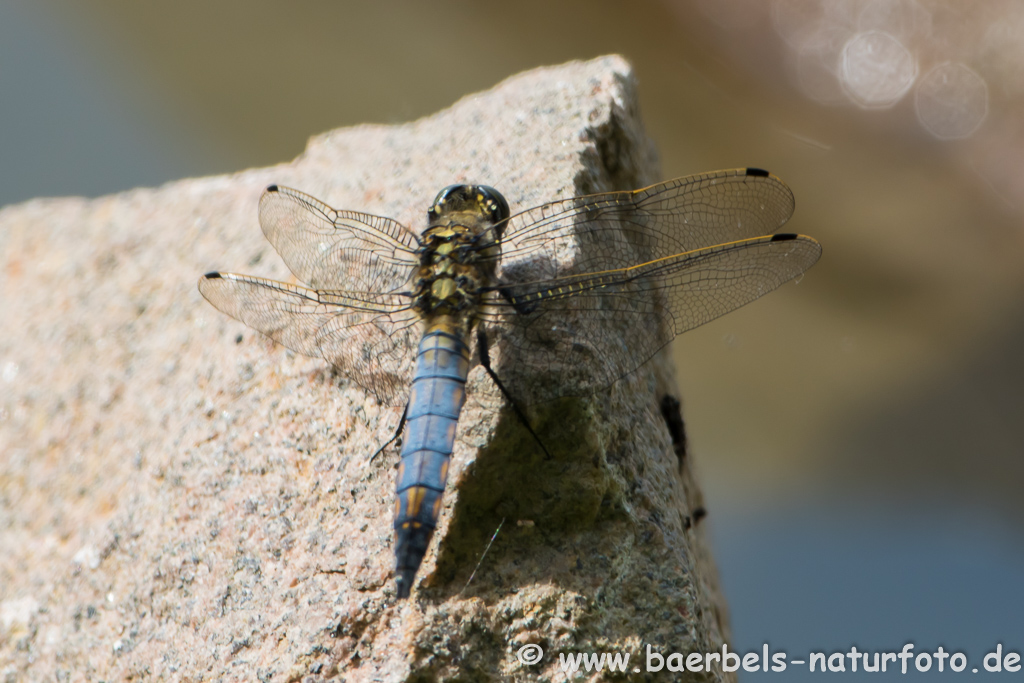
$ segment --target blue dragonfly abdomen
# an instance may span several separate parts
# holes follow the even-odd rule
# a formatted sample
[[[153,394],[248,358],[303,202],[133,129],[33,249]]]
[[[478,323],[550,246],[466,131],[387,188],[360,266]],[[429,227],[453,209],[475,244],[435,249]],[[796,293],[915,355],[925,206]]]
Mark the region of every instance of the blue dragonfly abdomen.
[[[447,324],[428,328],[418,348],[416,366],[406,412],[406,428],[396,486],[397,493],[394,522],[396,551],[397,593],[400,598],[408,596],[416,573],[425,555],[439,516],[458,420],[465,398],[465,386],[470,364],[469,348],[459,334],[444,330]]]

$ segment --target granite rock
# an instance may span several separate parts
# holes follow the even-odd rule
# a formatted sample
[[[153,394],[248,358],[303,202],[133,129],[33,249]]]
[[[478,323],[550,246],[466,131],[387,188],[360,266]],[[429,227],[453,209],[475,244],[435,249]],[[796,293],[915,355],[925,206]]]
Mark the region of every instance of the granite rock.
[[[255,206],[264,187],[272,182],[300,189],[334,206],[389,216],[417,230],[436,191],[453,182],[483,182],[502,190],[514,210],[581,193],[638,187],[660,179],[654,149],[642,130],[631,67],[615,56],[527,72],[421,120],[398,126],[361,125],[316,136],[294,162],[217,177],[188,179],[100,198],[39,199],[0,210],[3,263],[0,321],[0,680],[562,680],[556,652],[628,652],[642,670],[647,644],[661,653],[719,650],[728,633],[716,572],[701,526],[690,523],[701,494],[659,411],[660,397],[677,394],[666,353],[598,396],[528,408],[529,418],[553,455],[546,459],[479,367],[471,372],[441,523],[409,601],[396,601],[392,574],[394,449],[368,459],[397,426],[400,410],[380,406],[323,361],[295,355],[216,311],[198,295],[195,279],[204,271],[220,269],[295,281],[259,230]],[[515,652],[532,643],[547,653],[539,664],[524,667]]]

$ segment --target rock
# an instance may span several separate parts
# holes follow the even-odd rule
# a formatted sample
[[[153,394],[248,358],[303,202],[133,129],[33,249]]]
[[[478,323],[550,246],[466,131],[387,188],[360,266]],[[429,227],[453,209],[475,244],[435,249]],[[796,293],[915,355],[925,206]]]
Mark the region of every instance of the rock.
[[[270,182],[295,187],[336,206],[390,216],[419,231],[435,192],[453,182],[483,182],[502,190],[514,210],[585,192],[639,187],[659,179],[654,150],[642,131],[631,68],[616,56],[524,73],[435,115],[403,126],[361,126],[317,136],[294,162],[220,177],[190,179],[95,199],[40,199],[0,210],[4,263],[0,342],[0,510],[0,672],[15,679],[91,678],[427,680],[560,679],[557,652],[629,652],[631,667],[644,667],[645,645],[661,653],[719,650],[727,632],[715,568],[699,525],[690,524],[701,497],[687,466],[681,466],[658,406],[661,395],[675,393],[667,358],[660,357],[599,396],[531,407],[528,416],[553,455],[546,459],[479,367],[473,370],[440,525],[409,601],[395,601],[391,522],[396,451],[368,458],[395,431],[400,411],[379,405],[320,360],[294,355],[211,308],[197,293],[196,278],[217,268],[289,281],[291,275],[262,235],[256,219],[257,199]],[[539,664],[523,666],[515,652],[534,643],[547,653]]]

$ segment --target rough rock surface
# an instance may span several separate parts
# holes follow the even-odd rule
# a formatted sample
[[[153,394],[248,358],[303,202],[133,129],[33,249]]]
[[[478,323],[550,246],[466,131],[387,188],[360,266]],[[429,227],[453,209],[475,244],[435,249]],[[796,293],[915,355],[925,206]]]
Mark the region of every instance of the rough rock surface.
[[[294,186],[336,206],[389,216],[418,229],[437,189],[454,182],[483,182],[501,189],[515,210],[577,193],[638,187],[659,179],[654,150],[641,129],[632,70],[621,58],[610,57],[524,73],[433,116],[402,126],[362,126],[318,135],[295,162],[218,177],[189,179],[101,198],[40,199],[0,210],[0,243],[3,255],[0,348],[0,680],[560,680],[557,652],[630,652],[630,669],[643,667],[647,644],[662,653],[719,650],[727,632],[715,569],[699,526],[689,520],[701,497],[686,466],[681,467],[658,403],[662,395],[675,393],[667,360],[659,357],[597,397],[529,408],[530,420],[554,455],[547,461],[479,368],[472,371],[440,527],[409,601],[394,600],[391,513],[396,452],[367,458],[395,430],[399,411],[380,407],[319,360],[296,356],[216,311],[197,294],[196,278],[212,268],[292,279],[256,224],[256,205],[264,185]],[[545,649],[541,663],[525,667],[515,653],[529,643]]]

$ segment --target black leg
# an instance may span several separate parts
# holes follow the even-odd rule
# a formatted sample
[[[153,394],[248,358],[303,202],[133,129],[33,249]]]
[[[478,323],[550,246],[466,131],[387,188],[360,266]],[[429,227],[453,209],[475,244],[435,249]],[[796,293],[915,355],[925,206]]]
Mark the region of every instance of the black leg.
[[[406,419],[408,408],[408,404],[405,405],[400,422],[393,436],[386,442],[371,456],[369,461],[372,463],[373,460],[393,443],[400,438]]]
[[[525,415],[515,400],[493,370],[491,366],[489,355],[488,344],[486,337],[482,329],[477,329],[478,350],[480,357],[481,364],[485,369],[490,377],[508,401],[519,419],[536,441],[548,460],[553,458],[546,448],[527,420]]]

